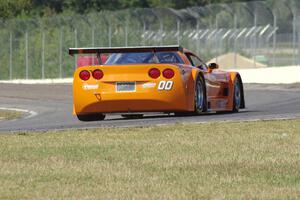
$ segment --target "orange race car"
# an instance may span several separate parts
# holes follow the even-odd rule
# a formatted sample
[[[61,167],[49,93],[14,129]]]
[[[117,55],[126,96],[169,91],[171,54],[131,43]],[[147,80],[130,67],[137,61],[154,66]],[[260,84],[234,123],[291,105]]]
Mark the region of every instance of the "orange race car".
[[[82,66],[75,71],[73,84],[74,114],[82,121],[103,120],[106,113],[123,113],[124,117],[135,116],[142,116],[142,112],[155,112],[174,113],[180,115],[189,113],[198,114],[209,111],[224,112],[238,112],[240,108],[245,108],[243,85],[241,77],[238,72],[228,72],[219,70],[217,63],[212,63],[207,66],[201,59],[192,52],[179,46],[160,46],[156,47],[135,47],[113,48],[69,48],[69,55],[80,54],[93,54],[98,60],[97,65]],[[110,54],[106,62],[102,63],[101,56]]]

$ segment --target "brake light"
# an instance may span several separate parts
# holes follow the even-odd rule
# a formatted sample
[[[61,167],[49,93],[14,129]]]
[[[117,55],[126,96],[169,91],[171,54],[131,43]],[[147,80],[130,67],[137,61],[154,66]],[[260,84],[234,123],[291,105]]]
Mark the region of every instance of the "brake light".
[[[93,77],[98,80],[102,79],[104,75],[103,71],[99,69],[97,69],[93,71],[92,74]]]
[[[90,78],[90,74],[89,71],[85,70],[84,70],[80,72],[79,75],[80,79],[85,81],[89,79]]]
[[[156,79],[160,76],[160,70],[156,68],[153,68],[149,70],[148,74],[151,78]]]
[[[173,78],[175,74],[174,70],[167,68],[169,69],[165,69],[163,72],[163,76],[168,79],[169,79]]]

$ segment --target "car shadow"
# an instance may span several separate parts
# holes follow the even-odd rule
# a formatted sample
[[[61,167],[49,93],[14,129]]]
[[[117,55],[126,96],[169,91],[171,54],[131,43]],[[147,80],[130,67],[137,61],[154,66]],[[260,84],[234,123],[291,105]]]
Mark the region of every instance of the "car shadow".
[[[116,118],[110,119],[106,119],[106,121],[119,121],[130,120],[134,120],[153,119],[157,119],[162,118],[160,119],[169,118],[186,118],[206,116],[234,116],[249,113],[257,113],[260,111],[248,110],[241,110],[243,111],[235,112],[236,113],[228,112],[214,112],[208,113],[210,112],[200,114],[198,115],[192,114],[186,113],[188,114],[176,115],[172,114],[156,113],[152,115],[152,114],[147,113],[146,116],[145,116],[138,118],[125,118],[118,114],[114,114],[114,116],[119,116]]]

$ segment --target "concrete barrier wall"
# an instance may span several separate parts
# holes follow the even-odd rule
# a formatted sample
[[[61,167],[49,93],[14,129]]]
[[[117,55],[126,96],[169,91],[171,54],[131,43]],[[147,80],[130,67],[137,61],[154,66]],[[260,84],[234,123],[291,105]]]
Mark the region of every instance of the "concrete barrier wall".
[[[273,84],[286,84],[299,83],[300,81],[300,67],[298,66],[292,66],[290,67],[272,67],[256,69],[243,69],[231,70],[234,71],[238,71],[240,74],[242,78],[244,83],[252,83]]]

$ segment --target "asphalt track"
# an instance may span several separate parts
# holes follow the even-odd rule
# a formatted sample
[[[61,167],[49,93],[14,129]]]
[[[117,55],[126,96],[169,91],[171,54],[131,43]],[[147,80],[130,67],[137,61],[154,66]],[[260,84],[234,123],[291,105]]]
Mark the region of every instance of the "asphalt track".
[[[245,84],[245,90],[246,108],[237,113],[225,114],[211,113],[195,116],[176,117],[172,115],[154,113],[150,113],[141,119],[124,119],[118,114],[108,114],[106,120],[93,122],[80,122],[72,114],[72,85],[29,85],[7,84],[0,84],[0,107],[24,109],[32,112],[25,113],[23,118],[17,120],[5,121],[0,121],[0,133],[27,131],[40,131],[56,129],[64,129],[77,128],[81,129],[103,127],[117,127],[140,126],[181,123],[198,122],[230,121],[249,120],[254,120],[290,118],[300,118],[300,84],[286,85],[271,85]]]

